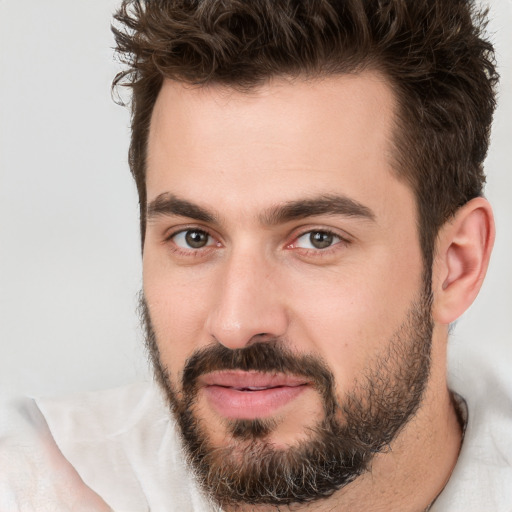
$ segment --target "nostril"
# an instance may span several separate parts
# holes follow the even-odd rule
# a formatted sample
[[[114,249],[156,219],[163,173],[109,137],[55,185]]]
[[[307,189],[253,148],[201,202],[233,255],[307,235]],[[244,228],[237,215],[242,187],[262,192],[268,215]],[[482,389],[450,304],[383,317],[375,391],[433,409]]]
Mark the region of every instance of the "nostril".
[[[272,335],[269,333],[260,333],[255,335],[251,338],[249,343],[253,343],[257,342],[268,341],[275,339],[276,336]]]

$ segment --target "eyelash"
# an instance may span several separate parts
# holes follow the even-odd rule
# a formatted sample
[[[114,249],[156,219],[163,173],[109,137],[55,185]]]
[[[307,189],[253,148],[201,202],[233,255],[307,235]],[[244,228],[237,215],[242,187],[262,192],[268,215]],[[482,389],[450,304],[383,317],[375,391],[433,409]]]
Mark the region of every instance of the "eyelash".
[[[164,243],[169,244],[171,251],[181,256],[191,257],[204,256],[205,251],[217,248],[221,245],[218,241],[214,244],[210,244],[200,248],[195,249],[191,247],[186,249],[177,245],[173,240],[177,235],[192,232],[202,233],[213,240],[217,240],[216,237],[209,233],[206,229],[191,226],[189,227],[183,227],[172,232],[165,238]]]
[[[309,229],[295,236],[292,242],[285,247],[299,251],[300,250],[303,255],[307,256],[322,257],[330,255],[342,247],[346,247],[351,243],[349,239],[343,236],[339,233],[325,228],[319,228],[315,229]],[[338,239],[338,240],[327,247],[322,249],[318,248],[293,248],[292,246],[297,243],[298,240],[306,235],[310,234],[319,233]]]
[[[302,255],[306,256],[321,257],[329,255],[333,252],[339,250],[341,246],[346,247],[352,242],[346,237],[341,236],[338,232],[324,228],[310,229],[298,233],[293,239],[291,243],[286,243],[285,248],[292,250],[300,251]],[[210,252],[212,250],[223,246],[207,229],[191,226],[181,228],[172,232],[165,238],[164,243],[171,245],[171,250],[178,255],[188,257],[200,257],[205,255],[206,251]],[[180,234],[194,231],[200,233],[204,234],[215,241],[215,244],[211,244],[195,249],[191,247],[186,249],[177,245],[173,240],[176,236]],[[331,236],[339,240],[331,245],[323,249],[315,248],[307,248],[293,247],[301,237],[315,233],[321,233],[328,236]]]

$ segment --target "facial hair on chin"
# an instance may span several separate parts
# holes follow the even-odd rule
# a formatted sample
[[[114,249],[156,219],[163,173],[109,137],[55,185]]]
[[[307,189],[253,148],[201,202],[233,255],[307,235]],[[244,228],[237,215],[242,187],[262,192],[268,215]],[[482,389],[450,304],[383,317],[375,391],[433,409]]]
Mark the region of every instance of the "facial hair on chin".
[[[194,353],[186,362],[179,389],[172,383],[168,370],[162,362],[146,302],[141,297],[141,312],[146,331],[146,343],[156,377],[167,398],[179,428],[190,466],[207,495],[223,507],[250,504],[283,505],[308,502],[328,497],[369,469],[374,454],[384,451],[418,409],[429,377],[432,329],[430,293],[424,292],[418,301],[413,302],[404,320],[388,342],[388,351],[373,361],[350,392],[341,397],[336,397],[334,376],[323,361],[311,355],[300,355],[287,350],[285,341],[276,339],[255,343],[241,349],[231,350],[219,344],[213,344]],[[311,381],[322,400],[324,416],[307,434],[307,438],[286,449],[276,449],[267,439],[277,425],[271,420],[235,420],[227,422],[227,430],[232,439],[228,446],[218,447],[212,445],[207,428],[196,412],[197,378],[214,370],[242,370],[290,374],[307,377]]]

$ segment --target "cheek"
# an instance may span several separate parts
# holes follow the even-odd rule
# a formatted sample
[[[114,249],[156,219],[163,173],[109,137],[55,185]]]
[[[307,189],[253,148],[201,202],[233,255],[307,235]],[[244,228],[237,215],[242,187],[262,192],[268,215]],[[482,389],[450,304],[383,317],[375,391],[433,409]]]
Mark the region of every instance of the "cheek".
[[[388,348],[390,340],[405,319],[413,301],[417,298],[422,284],[422,266],[411,254],[409,261],[417,262],[405,268],[397,258],[381,257],[362,267],[347,268],[342,271],[333,272],[325,279],[315,279],[296,290],[291,308],[293,312],[290,328],[290,341],[300,340],[301,350],[311,351],[323,358],[335,376],[339,389],[350,389],[354,382],[379,354],[383,354]]]
[[[208,290],[207,281],[191,277],[191,272],[182,272],[178,269],[168,268],[164,265],[155,265],[150,254],[144,256],[143,272],[144,276],[144,294],[149,310],[151,319],[162,361],[175,376],[183,368],[186,360],[194,351],[207,342],[204,336],[203,329],[208,309]]]

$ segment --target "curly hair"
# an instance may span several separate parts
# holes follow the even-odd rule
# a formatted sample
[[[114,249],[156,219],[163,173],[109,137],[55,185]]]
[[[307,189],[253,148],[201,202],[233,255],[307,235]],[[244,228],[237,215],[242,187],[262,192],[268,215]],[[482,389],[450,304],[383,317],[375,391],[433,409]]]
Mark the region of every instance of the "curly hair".
[[[113,27],[120,59],[128,67],[114,78],[113,86],[130,86],[132,93],[131,143],[129,153],[130,167],[138,188],[142,237],[144,243],[146,199],[145,178],[147,140],[153,107],[165,78],[193,84],[223,84],[246,92],[275,76],[305,77],[310,78],[372,70],[382,73],[393,88],[398,105],[394,132],[394,168],[397,175],[411,186],[417,201],[420,241],[426,264],[431,264],[438,228],[469,200],[482,194],[485,181],[483,162],[488,149],[490,127],[495,106],[495,90],[498,79],[492,44],[484,37],[487,15],[470,0],[125,0],[114,16],[116,22]]]

